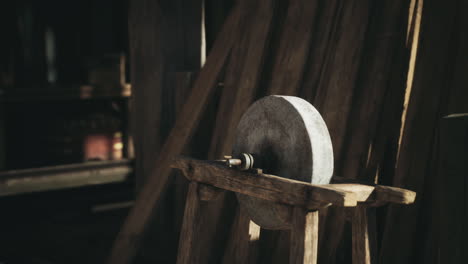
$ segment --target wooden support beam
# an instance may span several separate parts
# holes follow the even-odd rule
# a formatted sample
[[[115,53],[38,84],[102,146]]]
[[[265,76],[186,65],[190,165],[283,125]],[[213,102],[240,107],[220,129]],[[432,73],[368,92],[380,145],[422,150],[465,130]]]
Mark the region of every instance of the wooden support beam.
[[[229,239],[223,259],[222,264],[249,263],[249,251],[250,246],[249,231],[249,225],[250,219],[245,210],[241,207],[237,207],[237,211],[233,225],[231,229],[230,239]]]
[[[410,204],[414,203],[416,197],[416,193],[412,191],[400,188],[387,186],[377,185],[373,186],[354,183],[350,183],[346,184],[330,184],[326,186],[332,187],[336,189],[355,193],[358,202],[379,203]]]
[[[161,150],[158,158],[155,162],[151,174],[138,196],[137,200],[125,222],[117,238],[109,259],[109,263],[114,264],[126,264],[130,263],[139,245],[144,231],[154,214],[167,187],[168,180],[168,176],[171,170],[170,165],[173,158],[181,152],[194,131],[209,98],[215,87],[231,48],[232,43],[236,41],[237,37],[233,32],[237,32],[237,26],[240,19],[241,10],[236,6],[226,21],[211,52],[208,57],[205,65],[202,69],[183,108],[181,110],[178,118],[166,141]]]
[[[228,168],[223,164],[215,162],[195,160],[188,158],[178,158],[172,166],[184,170],[184,174],[189,180],[207,184],[223,189],[275,202],[299,206],[303,206],[310,209],[315,209],[329,205],[331,203],[338,206],[356,206],[357,203],[356,194],[348,191],[342,191],[337,189],[333,186],[321,185],[314,185],[299,181],[279,177],[274,175],[250,173]]]
[[[289,264],[317,264],[318,246],[319,211],[314,211],[308,212],[303,208],[295,207],[293,211],[293,221],[291,231]]]
[[[353,210],[352,223],[352,264],[371,264],[371,258],[370,245],[368,225],[367,211],[366,207],[362,206],[358,206],[352,209]]]
[[[400,188],[380,185],[368,185],[356,183],[347,183],[318,185],[314,185],[299,181],[283,178],[273,175],[251,173],[228,168],[223,163],[214,161],[204,161],[188,158],[181,157],[176,159],[172,165],[175,168],[181,169],[189,180],[196,181],[228,190],[269,200],[295,205],[307,205],[314,209],[315,204],[304,200],[301,196],[308,194],[307,198],[323,204],[330,203],[339,206],[354,206],[353,198],[357,202],[380,203],[410,204],[414,202],[416,197],[416,193],[412,191]],[[281,192],[283,197],[279,197]]]
[[[178,254],[177,260],[177,264],[190,264],[195,263],[193,250],[195,249],[194,244],[197,243],[196,236],[197,232],[200,228],[200,206],[199,187],[200,185],[196,182],[191,182],[188,190],[183,221],[183,222],[180,234]]]

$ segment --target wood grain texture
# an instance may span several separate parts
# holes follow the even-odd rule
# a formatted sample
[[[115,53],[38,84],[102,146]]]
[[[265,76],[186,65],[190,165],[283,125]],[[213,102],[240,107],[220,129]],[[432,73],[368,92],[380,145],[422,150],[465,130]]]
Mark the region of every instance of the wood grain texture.
[[[429,222],[426,217],[432,209],[431,200],[431,193],[427,188],[436,174],[434,149],[439,118],[446,114],[449,95],[452,88],[452,84],[454,61],[457,57],[454,47],[457,35],[462,33],[458,30],[445,30],[449,28],[459,28],[460,15],[463,9],[454,5],[445,5],[437,1],[424,1],[418,50],[410,97],[401,137],[401,141],[393,184],[398,187],[410,188],[419,194],[414,205],[402,208],[393,206],[389,207],[382,243],[380,260],[382,264],[393,263],[407,263],[424,262],[421,252],[430,238],[422,239],[427,233]],[[431,75],[437,78],[426,78]],[[435,48],[440,52],[433,52]],[[424,19],[429,17],[433,19]]]
[[[231,147],[235,137],[235,129],[243,113],[254,100],[263,70],[263,63],[266,52],[266,47],[270,38],[270,33],[274,12],[274,1],[270,0],[263,1],[238,1],[246,11],[240,20],[239,35],[238,41],[235,42],[225,70],[223,84],[211,138],[209,142],[208,159],[215,159],[231,153]],[[231,221],[232,213],[237,209],[231,205],[235,197],[221,196],[220,199],[210,204],[208,210],[204,216],[208,226],[204,231],[205,240],[201,242],[202,253],[211,259],[214,254],[206,249],[211,246],[205,244],[211,244],[217,240],[228,240],[222,260],[226,262],[242,259],[243,246],[236,243],[244,239],[244,226],[235,222],[232,227],[225,226]],[[217,251],[224,250],[218,246]],[[233,229],[241,228],[237,231]]]
[[[215,187],[203,184],[200,184],[199,188],[199,192],[200,200],[205,201],[209,201],[216,200],[222,194],[223,190],[220,189]]]
[[[318,1],[290,0],[285,20],[282,26],[282,30],[277,49],[275,53],[275,59],[273,63],[272,77],[267,94],[274,95],[296,95],[300,87],[305,66],[305,62],[308,57],[310,43],[314,27],[315,16],[317,12]]]
[[[160,153],[162,146],[175,122],[178,110],[183,104],[192,85],[193,77],[201,68],[203,9],[202,0],[187,1],[183,0],[167,0],[155,1],[137,0],[130,3],[129,31],[130,67],[133,94],[132,99],[132,138],[135,143],[136,156],[135,163],[137,172],[136,177],[137,192],[141,191],[147,179],[151,177],[154,169],[154,163]],[[143,236],[144,240],[136,256],[136,262],[175,262],[177,249],[177,240],[180,228],[187,189],[187,185],[172,181],[175,175],[170,175],[168,195],[163,197],[157,214]],[[171,201],[175,201],[177,207],[173,209]]]
[[[196,235],[198,230],[201,228],[200,223],[200,201],[198,192],[199,190],[199,184],[196,182],[190,182],[189,189],[187,195],[187,199],[185,207],[184,216],[183,222],[180,234],[178,254],[177,260],[177,264],[185,264],[198,263],[194,258],[194,246],[197,241]]]
[[[327,57],[321,78],[317,85],[317,91],[314,100],[312,104],[318,109],[327,124],[332,139],[335,159],[335,164],[339,165],[343,144],[345,137],[349,114],[351,107],[353,98],[355,83],[357,79],[359,66],[361,61],[369,15],[370,9],[370,1],[359,2],[351,1],[347,1],[342,3],[341,9],[337,21],[337,28],[332,37],[332,41],[334,46],[330,51]]]
[[[326,68],[327,58],[333,53],[335,43],[334,38],[338,29],[341,6],[343,2],[338,0],[328,0],[324,1],[319,1],[319,11],[317,14],[314,31],[311,42],[308,58],[305,67],[303,79],[299,94],[300,97],[310,102],[314,102],[314,99],[317,92],[319,83],[322,78]]]
[[[306,212],[303,208],[295,207],[293,211],[293,222],[291,230],[290,249],[290,254],[289,263],[294,264],[317,264],[318,246],[318,229],[319,211]]]
[[[340,191],[332,187],[325,185],[314,185],[303,182],[266,174],[255,174],[228,168],[215,162],[203,161],[185,158],[179,158],[173,166],[177,168],[188,170],[184,174],[191,180],[211,185],[223,189],[267,200],[287,204],[304,206],[310,209],[316,209],[331,203],[340,206],[355,206],[357,202],[356,194],[346,191]]]
[[[274,1],[270,0],[265,1],[243,2],[246,5],[250,12],[243,22],[245,24],[240,35],[239,41],[235,43],[232,52],[225,74],[224,85],[220,100],[211,143],[208,158],[213,159],[226,155],[231,154],[231,150],[235,137],[236,128],[242,115],[252,103],[254,101],[259,81],[262,75],[264,58],[266,54],[266,47],[269,40],[274,12]]]
[[[337,39],[322,71],[322,77],[318,85],[313,102],[323,115],[331,134],[335,153],[335,174],[374,182],[381,163],[387,160],[392,160],[391,155],[384,158],[385,147],[396,142],[389,143],[390,137],[399,132],[393,128],[399,126],[401,106],[406,70],[404,57],[405,47],[405,33],[403,29],[406,22],[407,11],[405,7],[406,1],[367,1],[358,3],[341,2],[336,31],[333,37]],[[327,212],[328,216],[324,233],[333,232],[334,236],[321,243],[320,261],[326,263],[346,263],[346,258],[344,252],[348,252],[349,246],[343,243],[344,236],[348,237],[350,233],[345,233],[345,223],[343,214],[332,209]],[[344,45],[349,53],[341,53]],[[350,48],[355,45],[361,50]],[[353,31],[353,35],[346,35]],[[346,28],[350,31],[343,32]]]
[[[432,263],[463,263],[468,258],[468,233],[466,228],[466,224],[468,220],[467,213],[468,182],[466,178],[468,170],[468,128],[468,114],[462,115],[451,115],[443,118],[440,123],[441,127],[439,136],[440,140],[438,177],[434,179],[434,184],[433,191],[436,195],[432,201],[433,207],[432,217],[436,220],[433,225],[434,233],[436,235],[435,244],[431,250],[437,251],[432,254],[434,259],[438,259]]]
[[[134,255],[142,235],[154,212],[158,206],[167,186],[170,165],[173,157],[181,152],[194,130],[209,97],[215,86],[226,59],[230,51],[231,45],[237,37],[232,33],[237,28],[240,12],[236,7],[226,21],[225,25],[208,57],[205,65],[201,71],[184,106],[181,111],[178,118],[165,143],[160,152],[161,153],[156,161],[152,170],[151,176],[145,184],[138,197],[136,202],[115,242],[109,261],[109,263],[129,263]]]
[[[371,254],[368,225],[367,212],[367,208],[363,206],[359,206],[353,209],[354,212],[352,218],[352,264],[371,264]]]
[[[371,16],[363,50],[363,57],[360,65],[349,118],[350,122],[347,127],[343,151],[340,158],[342,162],[337,168],[336,173],[351,178],[358,178],[371,182],[375,182],[378,168],[383,158],[385,145],[394,130],[392,127],[397,125],[400,118],[398,114],[400,112],[405,86],[406,70],[408,66],[408,56],[400,55],[406,51],[405,41],[406,35],[402,28],[406,27],[407,23],[408,1],[404,0],[396,1],[382,1],[373,3]],[[375,139],[379,136],[379,141]]]
[[[378,185],[369,185],[358,183],[357,184],[355,180],[354,183],[350,183],[330,184],[326,186],[328,186],[340,190],[352,192],[356,194],[357,201],[359,202],[378,203],[375,205],[381,205],[385,203],[404,204],[411,204],[415,202],[416,197],[416,193],[412,191],[400,188],[388,186]]]
[[[253,264],[257,263],[258,261],[259,251],[260,237],[261,227],[257,225],[257,224],[250,220],[249,223],[249,240],[250,238],[249,245],[249,256],[248,263]]]
[[[249,235],[249,226],[250,220],[248,216],[245,211],[240,207],[236,207],[237,211],[236,213],[235,220],[231,229],[230,238],[226,247],[226,251],[224,254],[222,264],[250,263],[249,262],[250,240]]]

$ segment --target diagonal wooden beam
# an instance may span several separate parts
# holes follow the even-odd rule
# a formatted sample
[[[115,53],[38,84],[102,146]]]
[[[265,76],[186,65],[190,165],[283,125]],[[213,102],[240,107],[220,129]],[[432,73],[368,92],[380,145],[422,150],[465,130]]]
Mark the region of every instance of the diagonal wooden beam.
[[[316,14],[318,11],[318,1],[290,0],[286,18],[282,30],[278,48],[276,52],[268,94],[293,95],[297,95],[302,81],[302,76],[304,72],[306,63],[309,53],[310,46],[316,20]]]
[[[226,69],[224,88],[221,96],[208,158],[215,159],[231,153],[231,148],[235,138],[236,128],[243,114],[253,102],[255,98],[255,93],[262,74],[264,61],[271,30],[274,11],[274,1],[270,0],[256,1],[248,4],[252,11],[250,18],[246,22],[248,29],[239,37],[239,41],[234,45],[229,64]]]
[[[226,60],[230,52],[232,45],[237,39],[236,31],[240,18],[241,10],[237,4],[226,21],[208,57],[205,65],[201,71],[184,106],[181,111],[175,124],[161,150],[158,158],[155,163],[150,177],[145,184],[138,196],[135,204],[125,222],[116,240],[109,259],[107,263],[116,264],[127,264],[131,262],[142,239],[143,233],[151,220],[167,187],[169,173],[171,169],[170,166],[173,158],[181,152],[193,133],[200,119],[204,109],[215,87]]]

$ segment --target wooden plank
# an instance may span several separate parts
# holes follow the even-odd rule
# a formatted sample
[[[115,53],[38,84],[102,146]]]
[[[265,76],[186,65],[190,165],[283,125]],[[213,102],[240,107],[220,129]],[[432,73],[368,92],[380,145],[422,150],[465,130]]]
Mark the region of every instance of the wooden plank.
[[[158,100],[162,99],[163,83],[163,46],[162,39],[159,37],[162,33],[162,25],[163,21],[160,8],[158,2],[154,2],[143,0],[138,1],[132,1],[129,6],[129,41],[130,63],[130,73],[132,81],[131,114],[131,132],[134,144],[135,156],[139,157],[135,161],[135,168],[139,172],[136,178],[137,190],[143,185],[144,179],[149,175],[149,164],[154,161],[155,153],[142,154],[150,149],[154,152],[161,147],[160,119],[161,115],[161,105]]]
[[[186,158],[179,158],[173,166],[182,170],[186,170],[185,174],[189,180],[196,181],[214,186],[222,189],[244,194],[276,202],[294,205],[306,206],[307,208],[314,209],[331,203],[338,206],[355,206],[357,201],[355,194],[347,191],[340,191],[333,187],[329,187],[326,185],[314,185],[303,182],[266,174],[258,174],[250,173],[228,168],[223,164],[207,161],[202,161]]]
[[[220,158],[225,154],[230,154],[232,144],[235,138],[236,127],[242,115],[254,100],[262,73],[265,54],[268,43],[274,10],[274,0],[264,1],[239,1],[243,8],[248,11],[240,22],[242,24],[239,28],[239,40],[234,44],[224,76],[223,88],[217,111],[208,152],[208,159]],[[241,226],[241,230],[229,232],[229,226],[222,230],[216,227],[231,222],[231,214],[237,209],[230,205],[235,198],[231,195],[222,195],[220,199],[210,204],[204,215],[204,220],[208,226],[203,230],[204,239],[200,242],[201,254],[201,259],[213,258],[214,254],[210,250],[218,252],[224,249],[219,246],[214,249],[213,244],[221,245],[213,241],[228,240],[223,259],[238,259],[240,255],[228,255],[232,253],[237,254],[237,245],[229,242],[243,240],[243,231]]]
[[[225,73],[224,88],[221,96],[217,115],[208,157],[210,159],[214,159],[231,154],[231,150],[235,137],[236,128],[242,116],[254,100],[259,81],[262,75],[262,68],[271,29],[274,10],[274,1],[270,0],[252,2],[246,1],[248,7],[251,11],[250,17],[247,17],[239,41],[235,44]],[[246,31],[245,27],[249,27]]]
[[[180,153],[192,134],[200,118],[207,101],[213,91],[230,50],[232,43],[236,41],[237,36],[231,32],[236,32],[241,10],[236,6],[228,18],[211,52],[194,85],[185,105],[182,109],[176,122],[164,145],[161,150],[158,158],[154,164],[151,175],[148,179],[138,197],[136,203],[125,222],[115,242],[111,255],[109,259],[109,263],[117,264],[122,263],[130,263],[135,253],[145,229],[159,204],[159,202],[166,189],[170,170],[170,164],[173,158]]]
[[[367,213],[367,208],[363,206],[358,206],[352,209],[354,212],[352,219],[352,264],[371,264],[371,256],[369,236]]]
[[[391,263],[408,263],[421,262],[423,257],[420,253],[425,246],[426,240],[420,239],[422,233],[426,233],[428,222],[424,216],[426,210],[431,210],[431,205],[427,203],[431,194],[427,188],[435,175],[434,145],[439,118],[443,115],[447,107],[448,95],[451,89],[452,78],[454,73],[453,62],[457,56],[454,50],[455,30],[451,31],[444,30],[448,28],[463,28],[458,22],[457,15],[460,11],[456,5],[446,5],[437,1],[424,1],[422,11],[421,29],[417,57],[409,102],[401,137],[401,141],[393,184],[395,186],[412,189],[418,193],[418,198],[413,206],[403,208],[390,206],[388,212],[382,241],[380,261],[384,264]],[[433,76],[438,78],[427,78],[427,76]],[[434,19],[423,19],[430,17]],[[434,52],[435,48],[439,52]]]
[[[289,263],[294,264],[317,264],[318,246],[318,228],[319,212],[317,211],[308,212],[299,207],[295,207],[293,211],[293,221],[291,230],[290,249],[290,254]]]
[[[338,29],[339,16],[342,4],[342,1],[336,0],[320,1],[320,10],[317,15],[316,22],[316,26],[312,37],[308,59],[306,63],[306,67],[300,92],[300,97],[312,103],[314,100],[318,88],[319,82],[326,67],[327,59],[334,50],[334,47],[336,43],[333,38],[335,36]]]
[[[358,183],[360,181],[351,181],[355,183],[347,183],[333,184],[327,185],[344,191],[355,192],[358,202],[375,202],[384,203],[407,204],[413,204],[416,198],[416,193],[412,191],[400,188],[388,186],[378,185],[370,185]]]
[[[302,79],[305,67],[305,63],[308,57],[311,38],[315,24],[316,15],[317,11],[318,1],[290,0],[285,20],[282,28],[282,32],[279,41],[278,47],[275,53],[275,60],[273,63],[272,78],[268,88],[268,94],[291,95],[297,95]]]
[[[241,1],[250,11],[244,20],[239,41],[234,45],[226,71],[223,88],[219,104],[208,155],[208,159],[215,159],[231,153],[235,135],[236,128],[241,117],[254,100],[257,94],[259,82],[263,73],[263,64],[267,53],[273,22],[275,1],[267,0],[263,1]],[[249,256],[243,249],[248,249],[249,241],[244,241],[245,228],[244,224],[239,224],[235,222],[228,234],[228,241],[223,258],[225,262],[236,260],[242,260],[236,263],[246,263],[242,258]],[[209,230],[204,231],[207,235],[215,227],[224,224],[228,221],[225,211],[234,210],[225,199],[221,199],[217,204],[211,205],[214,209],[205,216],[210,223]],[[217,237],[221,237],[221,233],[218,229],[212,231]],[[208,243],[212,242],[208,235],[202,243]],[[249,219],[244,217],[244,219],[235,219],[243,223]],[[239,241],[243,241],[248,244],[238,245]]]
[[[377,201],[388,202],[396,204],[411,204],[415,202],[416,198],[416,192],[410,191],[405,189],[394,187],[380,185],[376,185],[375,188],[376,195],[375,200]]]
[[[199,187],[199,192],[200,200],[205,201],[212,201],[217,199],[222,194],[223,190],[220,189],[215,187],[203,184],[200,184]]]
[[[404,0],[396,1],[381,1],[373,3],[373,10],[370,20],[363,51],[363,58],[359,67],[359,72],[349,117],[350,122],[347,128],[341,159],[342,161],[336,169],[336,173],[351,178],[365,179],[374,183],[379,165],[382,161],[385,148],[391,133],[399,130],[394,128],[400,119],[401,106],[405,88],[406,71],[408,66],[408,57],[400,55],[406,51],[405,41],[406,35],[401,29],[407,25],[408,1]],[[380,142],[376,143],[375,137],[381,137]]]
[[[203,0],[165,0],[158,1],[144,0],[136,0],[129,3],[130,8],[128,25],[129,29],[130,72],[133,89],[132,103],[132,133],[136,154],[136,174],[137,192],[139,192],[148,178],[152,177],[154,166],[163,144],[175,122],[177,107],[181,107],[187,98],[179,95],[187,93],[192,84],[193,76],[201,69],[202,46]],[[140,248],[136,261],[165,262],[176,262],[177,239],[168,239],[179,235],[185,200],[185,195],[188,186],[181,184],[172,185],[173,181],[169,180],[169,193],[174,195],[164,196],[156,215],[144,236],[145,242]],[[183,207],[172,207],[171,200],[175,201]],[[170,179],[175,178],[171,174]]]
[[[261,227],[252,221],[250,219],[249,224],[249,258],[247,263],[254,264],[258,263],[259,250],[260,238]]]
[[[440,166],[438,170],[438,174],[434,181],[434,186],[433,191],[438,195],[434,197],[433,203],[434,205],[432,215],[436,221],[436,225],[434,225],[434,232],[437,238],[434,250],[437,250],[439,261],[434,263],[461,263],[465,262],[468,255],[468,236],[466,227],[468,211],[467,204],[468,193],[466,176],[468,172],[468,114],[461,115],[450,115],[443,118],[441,122],[439,161]]]
[[[228,244],[226,247],[226,251],[224,255],[222,263],[225,264],[249,263],[249,250],[250,246],[249,227],[250,220],[247,214],[243,208],[237,206],[237,211],[233,225],[231,229],[230,239],[228,240]],[[235,232],[237,234],[231,234]]]
[[[333,43],[333,49],[330,49],[322,70],[322,74],[320,80],[317,84],[317,91],[313,103],[322,115],[328,127],[333,144],[336,168],[340,167],[340,159],[347,129],[349,115],[353,98],[355,85],[358,75],[358,71],[362,56],[365,39],[365,35],[368,24],[371,1],[356,2],[354,1],[346,1],[341,4],[339,14],[337,18],[338,27],[331,38]]]
[[[195,182],[191,182],[188,190],[183,222],[180,234],[178,254],[177,260],[177,264],[188,264],[195,263],[194,256],[194,246],[197,242],[196,236],[197,232],[200,228],[200,201],[198,191],[199,184]]]
[[[126,160],[120,161],[92,162],[87,163],[46,167],[34,169],[29,169],[0,172],[0,196],[7,196],[27,193],[56,190],[70,188],[76,188],[86,186],[124,182],[128,180],[134,171],[130,161]]]
[[[398,96],[403,94],[406,66],[407,62],[401,54],[405,52],[405,32],[401,30],[405,25],[407,13],[407,1],[394,2],[390,1],[366,1],[359,3],[360,7],[352,6],[357,4],[349,2],[342,4],[342,20],[335,36],[340,40],[336,41],[334,53],[329,59],[321,81],[318,85],[319,90],[314,98],[314,102],[323,115],[331,134],[335,152],[335,174],[342,175],[347,177],[364,179],[374,182],[379,165],[384,159],[383,154],[388,143],[389,135],[397,131],[393,128],[398,126],[400,106]],[[327,225],[323,234],[333,232],[334,236],[322,240],[320,261],[326,263],[341,263],[344,253],[349,249],[349,245],[343,243],[344,237],[350,235],[345,233],[345,219],[341,212],[335,212],[332,207],[328,212]],[[355,46],[352,53],[342,53],[344,49],[348,51],[351,46]],[[375,137],[378,133],[382,135],[377,146]],[[342,23],[350,25],[360,25],[355,28]],[[352,35],[346,35],[353,31]]]

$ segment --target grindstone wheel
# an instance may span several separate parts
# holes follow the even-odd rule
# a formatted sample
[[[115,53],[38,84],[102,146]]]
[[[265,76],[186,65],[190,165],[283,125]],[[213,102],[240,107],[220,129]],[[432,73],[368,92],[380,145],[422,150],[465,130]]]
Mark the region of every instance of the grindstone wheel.
[[[233,147],[233,155],[239,156],[243,153],[251,153],[254,158],[254,167],[263,169],[264,173],[272,174],[291,179],[317,184],[329,184],[333,171],[333,153],[331,139],[325,123],[318,111],[309,103],[301,98],[290,96],[278,96],[274,95],[265,97],[255,102],[243,115],[237,129],[236,138]],[[260,199],[237,194],[239,202],[248,212],[252,220],[259,225],[268,229],[286,229],[290,226],[292,211],[288,207]]]

